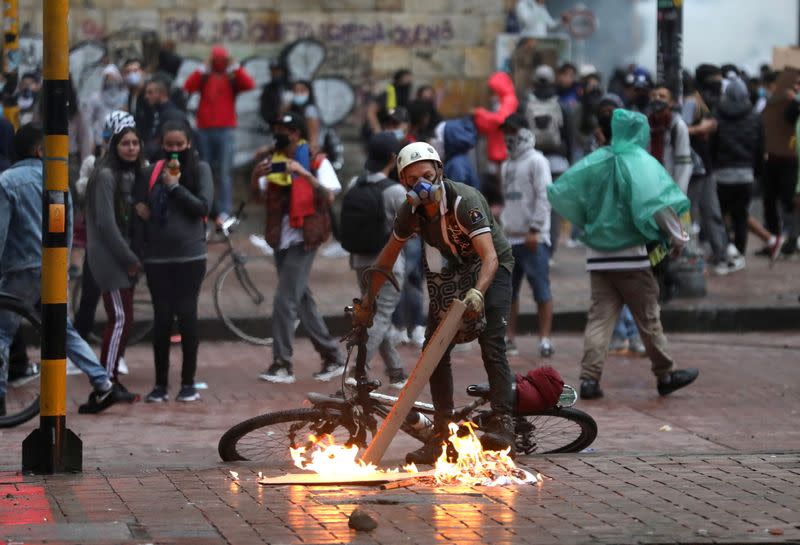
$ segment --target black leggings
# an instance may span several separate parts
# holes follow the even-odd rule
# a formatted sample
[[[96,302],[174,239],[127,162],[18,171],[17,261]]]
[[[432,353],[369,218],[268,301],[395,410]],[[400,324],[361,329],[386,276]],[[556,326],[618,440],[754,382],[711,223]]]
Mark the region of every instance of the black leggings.
[[[717,190],[722,215],[730,217],[734,236],[733,237],[734,244],[739,252],[744,256],[746,253],[746,249],[748,230],[748,214],[751,197],[752,183],[737,183],[733,184],[723,183],[718,183]]]
[[[202,259],[188,262],[145,264],[146,277],[153,304],[154,314],[153,344],[156,378],[155,385],[164,387],[168,386],[170,339],[173,321],[176,317],[181,340],[183,358],[181,378],[181,385],[193,385],[195,378],[199,340],[198,333],[198,316],[197,312],[199,293],[206,269],[206,260]]]

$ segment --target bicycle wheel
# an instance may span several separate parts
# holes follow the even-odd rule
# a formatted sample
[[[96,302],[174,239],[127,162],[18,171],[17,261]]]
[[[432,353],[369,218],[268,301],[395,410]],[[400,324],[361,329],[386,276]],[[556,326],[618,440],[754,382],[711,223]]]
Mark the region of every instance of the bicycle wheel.
[[[31,419],[39,413],[39,394],[40,388],[39,365],[41,338],[41,323],[36,313],[16,297],[0,294],[0,311],[14,312],[21,317],[20,327],[10,351],[9,362],[0,362],[0,366],[9,364],[5,401],[5,415],[0,416],[0,428],[14,427]]]
[[[515,415],[516,448],[518,455],[578,452],[589,446],[597,436],[597,424],[591,416],[577,409],[571,408],[562,408],[544,411],[528,415]]]
[[[234,426],[224,433],[218,444],[218,451],[222,461],[290,462],[291,458],[289,448],[306,445],[308,436],[330,434],[335,438],[337,444],[347,444],[350,440],[350,432],[333,417],[327,415],[318,409],[302,408],[264,414],[244,421]]]
[[[272,342],[267,325],[267,317],[272,313],[272,295],[264,293],[253,283],[253,278],[263,278],[273,273],[273,265],[266,256],[244,256],[235,258],[220,274],[216,281],[214,291],[214,303],[218,315],[229,330],[241,339],[252,344],[270,346]]]

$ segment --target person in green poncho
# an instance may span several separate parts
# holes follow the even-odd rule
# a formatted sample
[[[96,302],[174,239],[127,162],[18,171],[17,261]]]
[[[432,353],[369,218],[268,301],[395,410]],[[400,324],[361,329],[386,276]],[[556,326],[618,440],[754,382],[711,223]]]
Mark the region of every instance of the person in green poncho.
[[[587,268],[591,276],[591,302],[584,339],[584,353],[581,365],[581,399],[592,399],[604,396],[599,384],[611,335],[624,303],[630,308],[651,362],[660,395],[666,395],[693,382],[700,372],[693,368],[677,370],[667,351],[667,343],[660,320],[658,285],[650,267],[666,254],[667,246],[677,255],[690,238],[681,226],[679,216],[689,209],[690,203],[663,167],[647,151],[650,135],[648,120],[643,114],[616,108],[611,121],[611,145],[598,149],[570,168],[547,190],[552,208],[582,230],[581,241],[587,246]]]

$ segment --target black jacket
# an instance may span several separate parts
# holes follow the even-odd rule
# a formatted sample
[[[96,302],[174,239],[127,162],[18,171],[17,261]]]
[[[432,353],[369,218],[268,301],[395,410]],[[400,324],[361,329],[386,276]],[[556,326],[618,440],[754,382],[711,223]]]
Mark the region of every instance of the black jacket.
[[[764,149],[763,125],[760,116],[753,112],[746,87],[740,80],[735,80],[729,84],[720,102],[718,110],[718,128],[712,143],[713,164],[715,169],[728,168],[753,168],[757,174],[760,170]]]

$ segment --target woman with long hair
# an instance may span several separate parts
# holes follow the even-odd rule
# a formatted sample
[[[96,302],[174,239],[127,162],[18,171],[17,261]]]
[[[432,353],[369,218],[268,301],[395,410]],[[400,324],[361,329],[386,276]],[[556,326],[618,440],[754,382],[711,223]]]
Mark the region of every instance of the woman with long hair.
[[[206,237],[206,222],[213,200],[213,180],[210,166],[199,158],[191,143],[191,128],[184,121],[167,121],[162,128],[161,146],[163,158],[145,170],[137,182],[135,190],[135,213],[144,224],[141,254],[154,308],[153,346],[155,367],[155,386],[146,398],[146,402],[164,402],[168,400],[169,353],[173,320],[177,319],[183,355],[180,390],[175,400],[185,402],[197,401],[201,398],[194,387],[199,341],[197,326],[198,320],[197,311],[200,288],[206,269],[207,252]]]
[[[133,312],[133,292],[142,266],[131,245],[133,209],[132,190],[136,179],[143,166],[141,139],[137,133],[133,118],[125,112],[114,112],[110,118],[111,136],[107,153],[99,159],[87,185],[86,202],[87,224],[87,252],[90,269],[100,290],[108,319],[104,331],[101,352],[101,360],[119,392],[128,392],[118,381],[118,364],[120,357],[124,355]],[[131,402],[138,397],[132,395]]]

